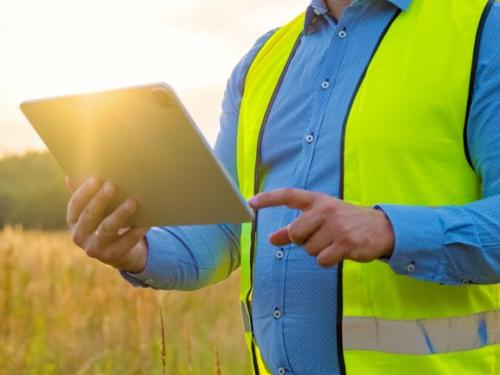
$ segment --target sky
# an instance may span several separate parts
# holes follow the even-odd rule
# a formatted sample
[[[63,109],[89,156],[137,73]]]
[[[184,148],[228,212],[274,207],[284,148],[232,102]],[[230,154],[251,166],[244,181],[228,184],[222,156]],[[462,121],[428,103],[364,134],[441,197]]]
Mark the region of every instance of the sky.
[[[208,141],[213,144],[217,135],[221,101],[226,83],[234,67],[259,36],[290,20],[307,6],[309,0],[0,0],[0,155],[44,148],[43,144],[20,111],[19,104],[24,100],[94,91],[155,82],[167,82],[176,90]]]

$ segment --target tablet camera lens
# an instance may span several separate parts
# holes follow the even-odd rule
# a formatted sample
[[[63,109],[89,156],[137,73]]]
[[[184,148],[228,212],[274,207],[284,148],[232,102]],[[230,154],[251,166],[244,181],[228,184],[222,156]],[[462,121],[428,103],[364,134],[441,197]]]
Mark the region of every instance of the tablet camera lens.
[[[169,93],[163,90],[159,89],[153,89],[151,92],[152,95],[157,104],[161,107],[169,107],[173,105],[174,105],[174,100],[170,97]]]

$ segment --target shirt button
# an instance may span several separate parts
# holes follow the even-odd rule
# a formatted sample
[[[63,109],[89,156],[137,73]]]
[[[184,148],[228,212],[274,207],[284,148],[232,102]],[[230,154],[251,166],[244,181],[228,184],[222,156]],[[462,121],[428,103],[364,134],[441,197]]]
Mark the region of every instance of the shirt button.
[[[416,267],[415,268],[415,264],[416,263],[412,262],[411,263],[407,265],[407,271],[410,273],[414,272]]]
[[[314,137],[313,134],[310,133],[306,135],[305,139],[308,144],[310,144],[314,141]]]
[[[278,250],[277,252],[276,250],[275,257],[280,260],[284,258],[284,252],[282,250]]]
[[[276,319],[280,319],[282,317],[282,313],[279,309],[275,309],[273,313],[273,317]]]
[[[153,285],[154,281],[153,279],[148,279],[145,281],[145,285],[146,284],[149,286]]]
[[[472,282],[470,279],[466,278],[462,280],[462,283],[465,284],[471,284]]]
[[[285,368],[281,367],[279,368],[278,369],[278,374],[281,375],[285,375],[286,371]]]
[[[321,84],[321,88],[324,90],[327,90],[330,86],[330,84],[328,80],[324,80]]]
[[[347,37],[347,32],[345,28],[341,30],[341,32],[340,30],[338,34],[339,38],[344,39]]]

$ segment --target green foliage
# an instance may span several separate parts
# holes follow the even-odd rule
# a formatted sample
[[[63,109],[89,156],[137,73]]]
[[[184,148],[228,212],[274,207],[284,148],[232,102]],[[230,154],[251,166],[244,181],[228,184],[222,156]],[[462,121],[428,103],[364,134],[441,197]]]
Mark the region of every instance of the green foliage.
[[[32,228],[55,229],[64,227],[66,206],[69,195],[64,185],[64,173],[50,154],[46,152],[30,152],[23,155],[8,156],[0,160],[0,227],[9,224],[20,224],[26,228]]]

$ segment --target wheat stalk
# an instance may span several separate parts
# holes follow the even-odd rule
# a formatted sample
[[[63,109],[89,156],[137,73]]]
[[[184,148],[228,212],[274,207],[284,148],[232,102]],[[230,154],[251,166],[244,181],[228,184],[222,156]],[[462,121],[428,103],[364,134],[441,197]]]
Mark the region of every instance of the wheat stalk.
[[[4,295],[2,320],[5,331],[5,337],[9,338],[10,334],[10,323],[11,309],[12,293],[13,261],[13,255],[14,247],[10,243],[5,251],[3,270],[2,272],[4,277],[3,290]]]
[[[166,349],[165,332],[165,328],[163,314],[161,306],[159,306],[160,321],[161,329],[161,363],[162,375],[166,375]]]
[[[220,355],[218,346],[216,344],[215,349],[215,373],[216,375],[220,375],[222,374],[220,360]]]

